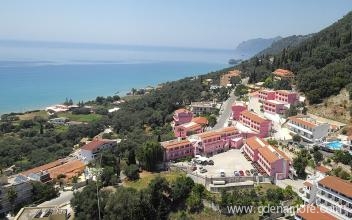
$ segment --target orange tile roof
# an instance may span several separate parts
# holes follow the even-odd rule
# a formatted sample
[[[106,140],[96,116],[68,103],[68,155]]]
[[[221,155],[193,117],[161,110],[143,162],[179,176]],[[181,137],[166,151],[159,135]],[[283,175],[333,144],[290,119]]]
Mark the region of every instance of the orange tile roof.
[[[333,176],[326,176],[326,177],[319,181],[319,184],[323,185],[345,195],[349,197],[352,197],[352,183],[345,181],[337,177]]]
[[[200,124],[193,122],[188,122],[190,123],[186,123],[179,126],[180,127],[186,128],[188,130],[192,131],[202,129],[202,126]]]
[[[112,140],[108,140],[94,139],[94,140],[88,143],[81,147],[81,149],[91,151],[97,150],[98,148],[104,144],[109,143],[115,142]]]
[[[66,162],[63,160],[57,160],[52,162],[33,168],[20,173],[26,176],[32,173],[37,173],[43,171],[45,171],[54,167],[61,165]]]
[[[304,125],[310,128],[314,128],[318,125],[314,123],[303,119],[299,116],[291,116],[293,117],[289,117],[288,119],[299,124]]]
[[[330,171],[330,169],[324,166],[317,166],[315,169],[320,172],[322,173],[326,173]]]
[[[298,210],[296,214],[298,216],[304,219],[305,220],[334,220],[338,218],[336,218],[328,213],[323,211],[319,207],[311,205],[306,205]]]
[[[242,73],[241,72],[240,70],[231,70],[233,71],[228,71],[228,73],[223,75],[223,76],[230,77],[238,76]]]
[[[276,147],[271,146],[275,149],[275,151],[279,153],[281,157],[287,160],[291,160],[285,153]]]
[[[225,127],[220,129],[217,131],[221,133],[234,132],[238,132],[238,131],[236,127]]]
[[[186,113],[190,112],[190,111],[184,108],[182,108],[177,110],[174,112],[178,114],[179,113]]]
[[[164,148],[168,149],[172,148],[186,145],[192,143],[188,140],[181,140],[176,139],[169,141],[161,142],[161,144]]]
[[[200,133],[198,136],[203,139],[203,138],[216,137],[220,137],[220,136],[219,132],[213,131],[207,131],[209,132]]]
[[[284,76],[282,77],[290,76],[294,76],[293,72],[288,70],[282,69],[276,69],[273,73],[278,76]]]
[[[246,140],[246,144],[253,150],[257,150],[257,149],[265,146],[269,144],[266,141],[255,136],[254,136],[252,137],[251,137]]]
[[[270,120],[267,120],[261,117],[254,113],[247,110],[244,111],[243,110],[240,114],[245,116],[249,118],[249,119],[258,123],[262,123]]]
[[[51,178],[57,178],[58,175],[62,174],[66,175],[67,178],[69,174],[70,178],[71,177],[79,174],[82,173],[85,168],[86,165],[82,162],[79,160],[71,160],[73,161],[68,161],[68,162],[64,164],[53,168],[48,170],[49,173]]]
[[[308,187],[312,187],[314,185],[311,183],[306,181],[302,183],[304,184],[303,185],[307,186]]]
[[[196,117],[192,119],[192,123],[193,122],[203,125],[207,125],[208,123],[208,119],[204,117]]]
[[[276,155],[267,147],[261,147],[263,148],[258,148],[259,153],[263,156],[262,157],[266,159],[270,164],[275,162],[280,159],[277,155]]]

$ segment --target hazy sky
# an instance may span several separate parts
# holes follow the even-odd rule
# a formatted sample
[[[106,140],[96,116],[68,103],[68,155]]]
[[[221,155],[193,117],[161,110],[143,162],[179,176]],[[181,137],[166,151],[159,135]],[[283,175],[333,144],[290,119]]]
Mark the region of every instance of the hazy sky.
[[[15,0],[3,0],[0,4],[0,39],[36,40],[105,43],[151,45],[160,45],[190,47],[219,48],[233,48],[242,41],[252,38],[264,37],[285,36],[296,34],[305,34],[315,32],[331,24],[352,9],[352,0],[346,0],[196,0],[132,0],[120,1],[105,0],[101,1],[71,0],[50,1],[46,0],[21,1]]]

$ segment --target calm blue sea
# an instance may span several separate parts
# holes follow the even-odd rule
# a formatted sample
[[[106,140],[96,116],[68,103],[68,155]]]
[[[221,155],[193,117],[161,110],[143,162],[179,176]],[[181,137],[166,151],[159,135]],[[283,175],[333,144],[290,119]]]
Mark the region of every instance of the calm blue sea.
[[[189,76],[193,76],[228,67],[227,62],[231,55],[229,51],[196,50],[154,49],[146,48],[117,50],[95,49],[39,48],[34,48],[7,46],[2,48],[0,44],[0,114],[12,112],[19,112],[42,108],[54,104],[62,103],[67,98],[72,98],[74,102],[91,100],[98,96],[106,96],[116,94],[122,95],[134,88],[143,88],[149,85],[153,86],[163,82],[180,79]]]

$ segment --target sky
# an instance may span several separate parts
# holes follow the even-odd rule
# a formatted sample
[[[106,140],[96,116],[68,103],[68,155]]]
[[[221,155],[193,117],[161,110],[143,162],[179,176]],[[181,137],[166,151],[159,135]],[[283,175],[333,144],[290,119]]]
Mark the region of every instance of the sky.
[[[24,0],[3,0],[0,4],[0,39],[11,40],[54,41],[117,44],[208,48],[218,48],[229,49],[234,48],[242,41],[254,38],[268,38],[278,36],[284,36],[313,33],[318,31],[336,21],[352,9],[352,0],[211,0],[115,0],[93,1],[81,0],[59,0],[55,1],[39,0],[28,1]]]

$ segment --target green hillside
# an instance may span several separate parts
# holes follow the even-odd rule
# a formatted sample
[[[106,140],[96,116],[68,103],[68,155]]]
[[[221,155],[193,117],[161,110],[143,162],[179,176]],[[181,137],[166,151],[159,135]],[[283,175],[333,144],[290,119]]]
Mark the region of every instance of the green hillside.
[[[240,64],[238,67],[250,76],[250,81],[255,82],[261,80],[265,80],[270,74],[270,72],[277,68],[284,68],[292,70],[296,75],[296,84],[299,90],[305,93],[310,103],[320,103],[322,99],[332,95],[336,95],[343,88],[352,82],[352,46],[351,39],[352,11],[337,22],[317,33],[308,39],[303,41],[298,46],[283,49],[280,53],[273,55],[268,54],[255,57]]]

